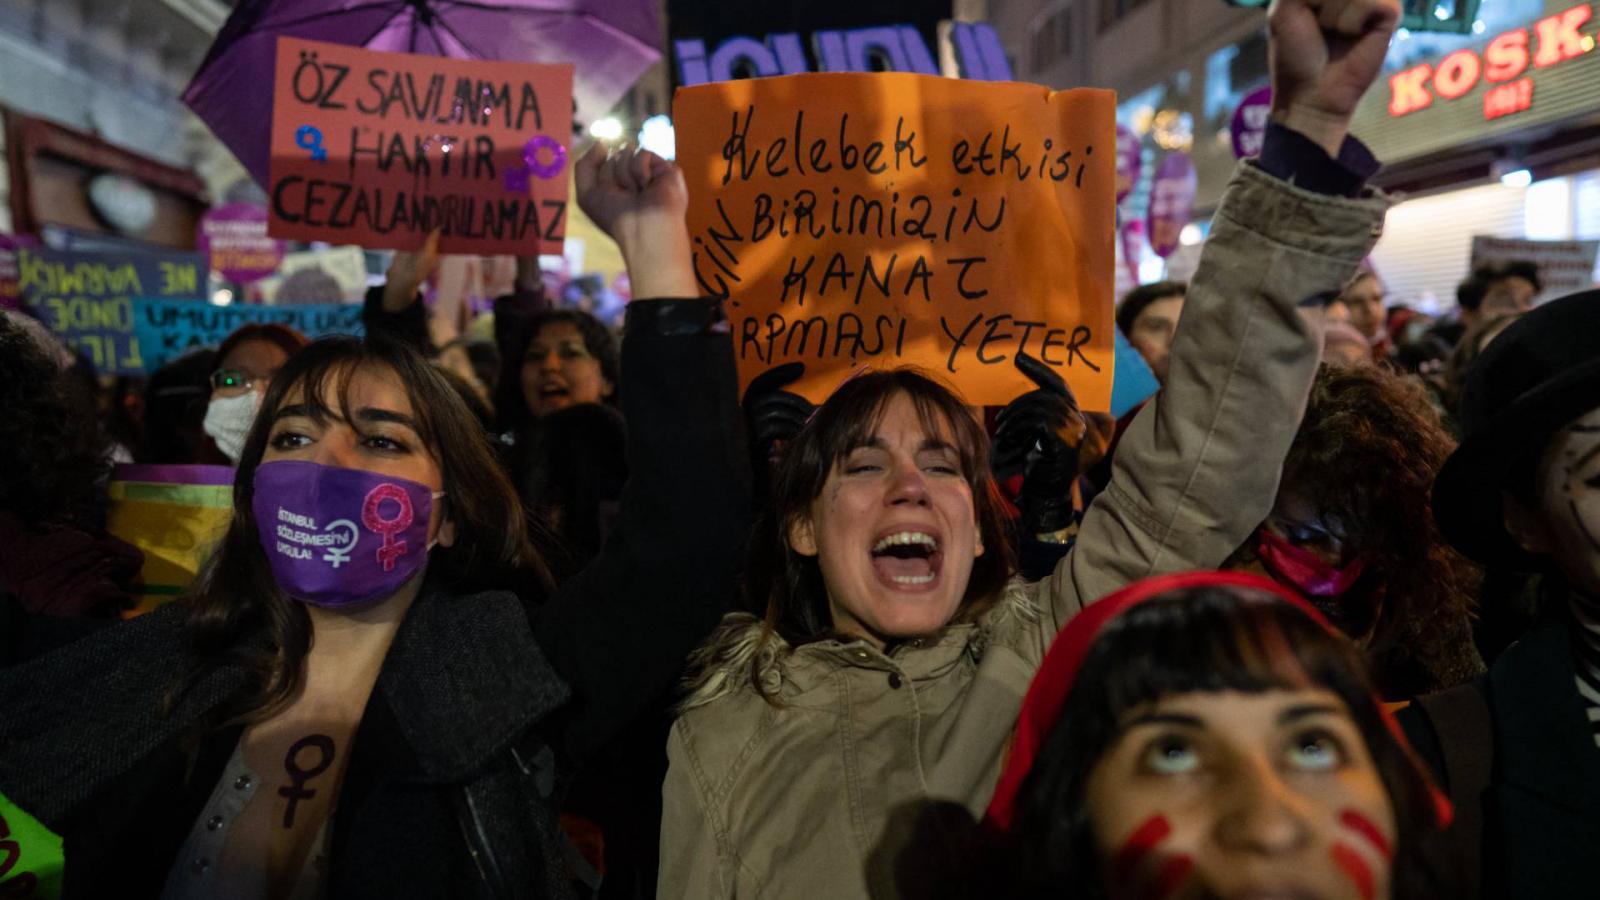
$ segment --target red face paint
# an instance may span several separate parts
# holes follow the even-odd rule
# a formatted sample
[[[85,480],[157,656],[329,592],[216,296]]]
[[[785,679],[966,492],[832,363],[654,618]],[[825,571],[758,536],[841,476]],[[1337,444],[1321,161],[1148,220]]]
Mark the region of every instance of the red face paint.
[[[1143,823],[1133,832],[1118,851],[1113,861],[1112,868],[1113,878],[1120,883],[1127,879],[1151,851],[1171,834],[1171,825],[1164,816],[1156,815]]]
[[[1186,855],[1176,855],[1166,860],[1156,878],[1144,894],[1144,900],[1164,900],[1174,892],[1192,873],[1194,866],[1192,858]]]
[[[1371,868],[1358,852],[1346,844],[1341,842],[1333,845],[1330,852],[1333,861],[1351,880],[1357,888],[1363,900],[1372,900],[1376,895],[1376,882]]]
[[[1165,816],[1157,815],[1147,820],[1134,830],[1113,858],[1111,869],[1115,884],[1126,884],[1144,862],[1173,831]],[[1163,900],[1172,893],[1190,876],[1194,867],[1193,859],[1186,855],[1175,855],[1161,860],[1159,868],[1140,895],[1145,900]]]
[[[1376,824],[1360,813],[1354,810],[1347,809],[1340,814],[1340,822],[1348,829],[1366,839],[1380,854],[1386,860],[1392,859],[1394,855],[1390,841]]]

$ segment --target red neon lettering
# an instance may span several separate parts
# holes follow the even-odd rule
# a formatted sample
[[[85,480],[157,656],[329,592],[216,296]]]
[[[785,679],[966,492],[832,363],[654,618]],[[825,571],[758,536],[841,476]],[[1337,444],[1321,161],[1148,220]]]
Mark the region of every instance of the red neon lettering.
[[[1495,87],[1487,92],[1484,99],[1484,120],[1491,120],[1531,109],[1534,85],[1531,79],[1524,78],[1516,82]]]
[[[1594,40],[1579,33],[1578,28],[1590,20],[1593,12],[1588,4],[1583,4],[1539,21],[1535,26],[1539,39],[1539,48],[1533,64],[1537,67],[1547,67],[1584,54],[1594,47]]]
[[[1486,78],[1489,82],[1498,83],[1509,81],[1521,75],[1530,65],[1529,43],[1531,38],[1524,28],[1498,35],[1487,47],[1484,54],[1487,62]]]
[[[1482,70],[1482,62],[1473,50],[1459,50],[1447,56],[1440,63],[1435,73],[1434,80],[1435,90],[1442,99],[1456,99],[1466,94],[1476,86]]]
[[[1391,99],[1389,110],[1391,116],[1403,116],[1426,108],[1432,105],[1434,98],[1427,86],[1434,69],[1428,64],[1422,64],[1390,77]]]

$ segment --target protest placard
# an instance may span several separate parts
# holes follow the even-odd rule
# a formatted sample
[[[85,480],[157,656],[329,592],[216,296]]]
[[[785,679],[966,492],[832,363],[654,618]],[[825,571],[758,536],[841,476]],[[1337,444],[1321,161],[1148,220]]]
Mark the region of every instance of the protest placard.
[[[474,61],[373,51],[357,47],[282,37],[278,38],[271,133],[269,232],[273,237],[416,250],[434,228],[442,231],[440,250],[447,253],[560,253],[568,188],[568,144],[572,129],[572,65]]]
[[[1268,86],[1258,89],[1244,97],[1234,111],[1230,125],[1231,144],[1236,157],[1241,159],[1259,156],[1263,144],[1271,111],[1272,89]]]
[[[17,245],[9,236],[0,235],[0,309],[19,309],[21,304],[20,291],[18,282]]]
[[[1117,177],[1116,201],[1119,205],[1131,194],[1138,183],[1142,173],[1143,151],[1142,140],[1139,134],[1126,126],[1119,123],[1116,127],[1117,149]]]
[[[216,346],[230,333],[243,325],[272,323],[288,326],[310,338],[338,334],[363,335],[362,306],[354,304],[271,306],[244,304],[217,306],[211,304],[137,297],[132,303],[132,326],[142,351],[147,371],[153,371],[172,359],[197,346]]]
[[[1182,229],[1190,223],[1198,187],[1197,173],[1189,154],[1175,151],[1165,156],[1156,171],[1152,187],[1147,220],[1147,236],[1151,249],[1162,258],[1170,256],[1180,246]]]
[[[359,246],[343,246],[319,250],[286,253],[276,273],[249,286],[248,294],[253,301],[278,304],[360,302],[367,287],[366,255]]]
[[[39,249],[18,250],[19,289],[26,305],[42,322],[75,349],[83,353],[101,374],[142,374],[146,363],[133,328],[132,298],[141,296],[200,301],[206,288],[207,264],[203,256],[191,253],[104,253]]]
[[[1597,258],[1600,254],[1600,240],[1534,240],[1476,236],[1472,239],[1471,260],[1472,268],[1490,262],[1527,261],[1537,265],[1543,289],[1535,302],[1557,298],[1593,287],[1596,283]]]
[[[228,280],[240,283],[252,282],[273,274],[283,260],[285,249],[283,243],[267,235],[268,213],[264,207],[246,203],[229,203],[210,210],[201,219],[197,229],[197,248],[208,256],[212,268]]]
[[[0,891],[7,897],[30,898],[60,898],[64,876],[64,843],[63,838],[0,792],[0,835],[6,836],[0,843],[0,849],[6,854],[4,866],[0,866]]]
[[[1116,369],[1111,398],[1110,415],[1119,419],[1128,412],[1155,394],[1159,390],[1160,385],[1149,365],[1120,331],[1115,331],[1115,347]]]
[[[803,360],[808,370],[794,390],[818,401],[863,363],[878,367],[916,364],[952,382],[971,404],[1001,404],[1034,387],[1012,365],[1012,354],[1023,350],[1061,371],[1086,409],[1107,410],[1114,364],[1112,330],[1113,230],[1117,156],[1113,94],[1095,90],[1052,91],[1034,85],[961,81],[900,73],[803,75],[725,82],[680,89],[675,100],[679,162],[688,178],[695,271],[702,290],[725,298],[742,383],[775,364]]]

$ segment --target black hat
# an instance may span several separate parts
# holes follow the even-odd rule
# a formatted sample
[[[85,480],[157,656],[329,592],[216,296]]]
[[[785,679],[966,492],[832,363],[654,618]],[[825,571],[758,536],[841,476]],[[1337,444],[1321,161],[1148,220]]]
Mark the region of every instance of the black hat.
[[[1502,490],[1531,482],[1532,473],[1553,434],[1583,414],[1600,407],[1600,290],[1591,290],[1544,304],[1509,325],[1476,360],[1466,380],[1460,413],[1463,440],[1436,477],[1432,506],[1438,527],[1449,542],[1466,555],[1482,563],[1527,571],[1541,569],[1539,561],[1518,546],[1503,526]]]

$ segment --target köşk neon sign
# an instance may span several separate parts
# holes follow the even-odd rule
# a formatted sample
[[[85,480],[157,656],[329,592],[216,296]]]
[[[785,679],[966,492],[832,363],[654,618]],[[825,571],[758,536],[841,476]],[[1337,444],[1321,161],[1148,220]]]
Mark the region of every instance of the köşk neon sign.
[[[1394,117],[1405,116],[1433,106],[1436,99],[1457,100],[1473,90],[1482,81],[1493,86],[1484,95],[1484,119],[1492,120],[1532,108],[1534,82],[1526,74],[1530,67],[1541,70],[1582,56],[1596,49],[1596,37],[1579,31],[1595,17],[1592,5],[1585,3],[1537,21],[1533,26],[1510,30],[1492,39],[1481,52],[1466,48],[1449,54],[1435,64],[1425,62],[1390,77],[1389,114]]]

